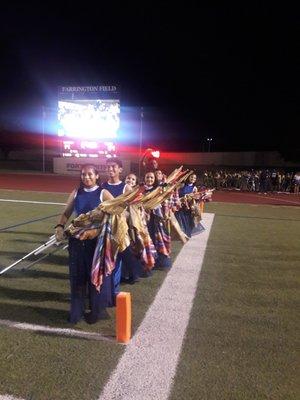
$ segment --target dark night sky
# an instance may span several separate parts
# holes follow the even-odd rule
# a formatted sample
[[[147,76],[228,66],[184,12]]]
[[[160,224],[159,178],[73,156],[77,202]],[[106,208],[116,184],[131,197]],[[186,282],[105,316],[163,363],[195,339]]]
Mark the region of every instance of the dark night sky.
[[[268,150],[293,147],[299,130],[299,111],[297,62],[299,31],[296,12],[281,5],[281,9],[244,2],[237,6],[195,6],[176,7],[170,2],[142,2],[134,6],[124,2],[104,6],[100,1],[97,8],[91,4],[84,4],[80,7],[73,2],[63,2],[57,7],[52,2],[42,8],[29,2],[11,2],[1,10],[1,95],[1,120],[19,118],[42,105],[54,107],[56,99],[56,90],[59,85],[116,83],[121,86],[121,107],[137,107],[136,116],[140,106],[145,107],[144,135],[149,144],[161,146],[164,150],[202,150],[207,137],[213,137],[212,150]]]

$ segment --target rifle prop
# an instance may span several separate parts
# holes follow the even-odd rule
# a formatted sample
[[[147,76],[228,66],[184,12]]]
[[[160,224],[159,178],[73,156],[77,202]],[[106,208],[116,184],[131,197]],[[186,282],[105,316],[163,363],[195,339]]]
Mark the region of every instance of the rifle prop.
[[[7,271],[28,258],[33,255],[37,255],[47,249],[54,245],[59,246],[60,246],[58,249],[56,249],[52,252],[45,255],[34,261],[25,268],[22,269],[26,269],[28,268],[39,261],[40,261],[45,258],[49,255],[57,251],[62,248],[64,249],[67,248],[67,245],[61,247],[62,242],[57,242],[55,235],[52,235],[49,240],[20,259],[16,261],[7,267],[0,271],[0,275],[4,274]]]

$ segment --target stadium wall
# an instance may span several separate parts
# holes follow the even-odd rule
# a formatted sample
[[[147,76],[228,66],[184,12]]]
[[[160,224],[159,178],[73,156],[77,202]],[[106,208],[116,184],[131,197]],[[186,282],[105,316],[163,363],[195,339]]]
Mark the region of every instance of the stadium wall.
[[[274,151],[270,152],[209,152],[197,153],[191,152],[187,153],[171,152],[162,152],[159,161],[160,167],[167,172],[180,164],[188,168],[201,169],[213,169],[218,167],[257,168],[286,168],[290,169],[295,168],[300,169],[300,162],[291,162],[285,161],[279,152]],[[89,162],[98,164],[101,172],[104,172],[105,163],[105,159],[95,158],[86,158],[82,159],[57,157],[57,153],[47,150],[45,156],[46,171],[61,174],[67,174],[78,173],[78,165]],[[42,154],[34,149],[30,150],[16,151],[11,151],[8,157],[4,158],[4,154],[0,153],[0,168],[28,169],[35,170],[42,170]],[[138,162],[139,160],[137,152],[121,152],[120,155],[124,163],[124,174],[132,170],[138,173]]]
[[[287,162],[280,156],[279,152],[222,152],[200,153],[194,153],[162,152],[159,161],[159,165],[165,172],[169,172],[180,165],[183,165],[188,168],[194,168],[195,170],[208,168],[213,169],[218,167],[259,168],[298,168],[300,164]],[[78,164],[88,162],[87,159],[74,159],[70,158],[66,159],[58,158],[54,158],[54,173],[64,173],[69,174],[74,172],[78,172]],[[137,153],[120,153],[120,157],[123,161],[124,174],[131,172],[138,173],[139,169],[138,165],[139,159]],[[105,169],[105,159],[89,159],[89,161],[96,163],[100,172],[104,173]]]

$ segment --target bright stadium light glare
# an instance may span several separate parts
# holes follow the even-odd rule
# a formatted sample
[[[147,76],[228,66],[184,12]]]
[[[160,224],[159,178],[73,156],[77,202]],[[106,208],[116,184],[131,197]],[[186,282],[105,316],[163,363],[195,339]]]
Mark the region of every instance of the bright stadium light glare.
[[[83,149],[87,148],[88,149],[96,149],[98,146],[97,142],[93,141],[81,141],[80,143],[80,147]]]
[[[115,139],[120,125],[120,105],[118,100],[67,100],[67,101],[58,101],[58,119],[59,123],[58,130],[58,135],[60,136],[91,140],[96,140]]]
[[[108,151],[115,151],[116,147],[115,149],[115,146],[113,142],[104,142],[104,143],[106,146]]]

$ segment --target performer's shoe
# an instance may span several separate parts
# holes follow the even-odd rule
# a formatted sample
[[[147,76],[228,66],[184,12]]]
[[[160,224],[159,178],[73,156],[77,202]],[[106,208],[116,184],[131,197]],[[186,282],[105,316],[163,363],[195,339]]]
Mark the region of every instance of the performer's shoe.
[[[106,309],[107,308],[102,308],[104,309],[101,309],[97,316],[93,313],[91,313],[91,312],[85,315],[85,319],[88,324],[94,324],[98,322],[100,320],[106,320],[110,319],[110,316]]]
[[[85,315],[85,321],[89,324],[94,324],[98,321],[98,317],[94,314],[92,314],[91,312]]]
[[[130,277],[127,282],[130,284],[134,284],[138,282],[139,282],[139,278],[137,277]]]
[[[142,278],[147,278],[152,276],[153,274],[152,270],[148,271],[143,271],[140,276]]]
[[[74,324],[76,324],[82,320],[82,318],[74,318],[68,317],[67,322],[68,320],[68,323],[76,325]]]

